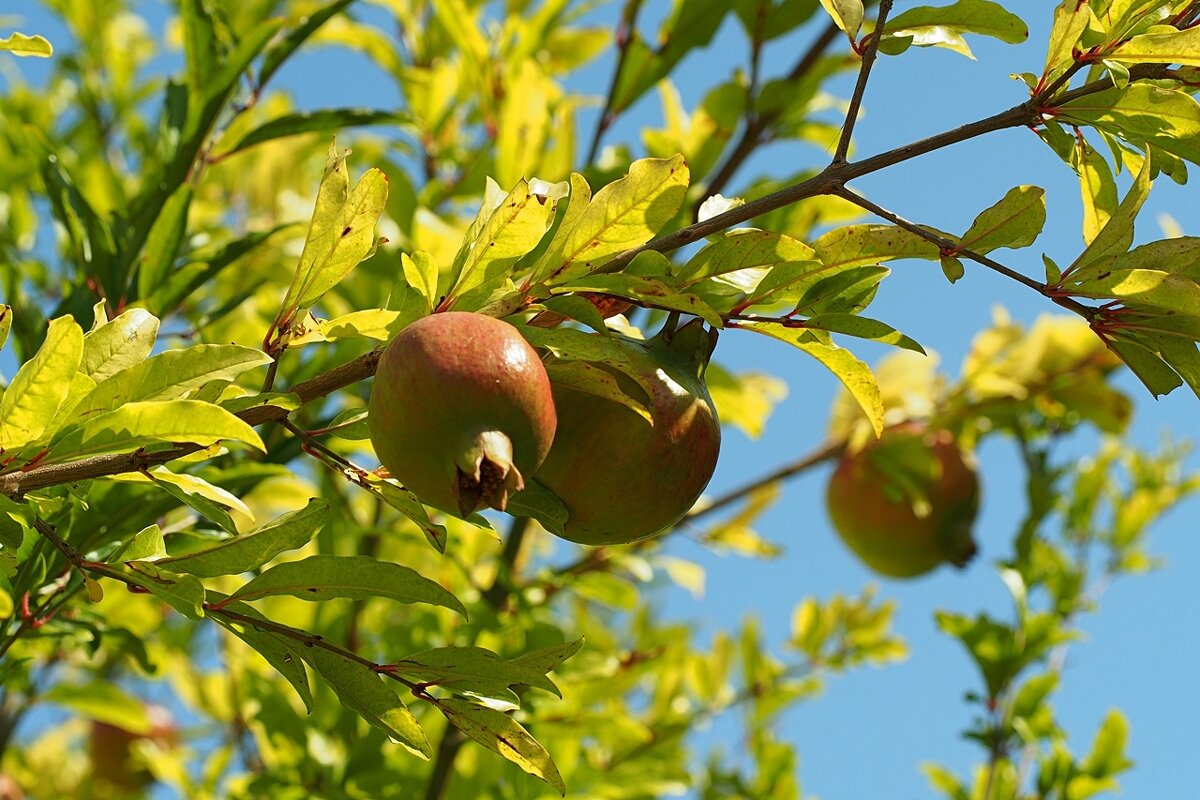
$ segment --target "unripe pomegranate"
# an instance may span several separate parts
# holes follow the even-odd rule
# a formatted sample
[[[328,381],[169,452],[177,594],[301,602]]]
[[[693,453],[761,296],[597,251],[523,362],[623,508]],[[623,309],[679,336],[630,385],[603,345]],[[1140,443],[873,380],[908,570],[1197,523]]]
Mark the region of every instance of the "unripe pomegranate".
[[[709,482],[716,465],[720,443],[720,424],[703,376],[716,339],[716,330],[706,330],[698,319],[671,333],[665,332],[647,341],[615,336],[653,392],[647,404],[654,425],[625,406],[609,399],[563,387],[553,389],[560,420],[555,442],[536,479],[562,498],[569,513],[563,537],[588,546],[625,543],[653,536],[674,524],[690,509]],[[626,375],[616,375],[621,388],[632,397],[645,399],[645,392]]]
[[[465,516],[485,505],[504,510],[509,494],[524,488],[524,477],[533,473],[545,458],[555,434],[556,416],[548,375],[537,354],[512,325],[494,318],[467,312],[444,312],[425,317],[404,328],[386,348],[379,361],[369,406],[369,432],[377,455],[390,474],[432,506]]]
[[[868,567],[885,576],[901,578],[923,575],[945,561],[962,568],[977,551],[970,533],[979,507],[979,484],[976,471],[956,445],[949,431],[929,431],[919,425],[905,425],[885,431],[881,438],[842,458],[828,484],[827,501],[830,518],[839,536]]]

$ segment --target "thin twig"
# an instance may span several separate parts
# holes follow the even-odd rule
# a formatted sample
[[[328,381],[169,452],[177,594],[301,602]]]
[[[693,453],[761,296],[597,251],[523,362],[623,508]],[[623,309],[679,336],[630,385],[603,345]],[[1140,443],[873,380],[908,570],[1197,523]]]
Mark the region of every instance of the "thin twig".
[[[704,191],[694,206],[694,217],[704,200],[722,191],[750,155],[769,138],[767,132],[780,115],[779,109],[758,114],[746,123],[739,140],[721,167],[705,187]],[[785,81],[792,82],[799,80],[812,70],[831,44],[839,39],[840,29],[831,21],[811,44],[786,77]]]
[[[881,0],[874,30],[862,55],[862,63],[856,84],[851,97],[841,135],[833,159],[834,164],[845,163],[853,130],[856,122],[871,69],[876,58],[886,20],[892,5],[892,0]]]
[[[844,450],[845,442],[831,442],[824,444],[796,460],[760,477],[727,492],[705,505],[697,507],[684,516],[682,523],[690,523],[707,516],[747,497],[756,491],[771,484],[800,474],[820,464],[837,457]]]
[[[1095,316],[1096,310],[1071,298],[1053,294],[1045,284],[1030,278],[986,256],[961,247],[956,243],[900,216],[874,203],[846,188],[842,187],[833,193],[934,244],[943,254],[963,257],[976,262],[1032,289],[1047,297],[1059,305],[1073,311],[1086,319],[1090,320]]]
[[[586,163],[594,163],[604,133],[609,129],[615,120],[616,112],[614,105],[622,71],[627,59],[631,43],[636,32],[636,19],[644,0],[627,0],[616,33],[617,56],[604,107],[596,126],[589,148]]]

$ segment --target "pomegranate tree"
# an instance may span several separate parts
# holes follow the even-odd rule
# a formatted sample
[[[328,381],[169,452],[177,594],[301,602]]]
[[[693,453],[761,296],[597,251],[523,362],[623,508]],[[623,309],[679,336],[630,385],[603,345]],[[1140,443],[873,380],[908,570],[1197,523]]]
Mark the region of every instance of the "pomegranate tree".
[[[554,443],[536,479],[561,497],[570,513],[561,536],[588,546],[625,543],[652,536],[672,526],[691,508],[709,482],[716,465],[720,444],[720,423],[703,378],[716,338],[716,331],[705,329],[700,319],[675,330],[664,329],[658,336],[645,341],[614,335],[650,391],[650,396],[626,374],[615,374],[620,386],[629,396],[645,400],[651,422],[617,401],[565,387],[554,387],[559,423]]]
[[[369,431],[377,456],[389,473],[429,505],[464,516],[485,506],[503,510],[510,494],[523,488],[525,479],[541,465],[555,436],[556,414],[548,376],[536,352],[509,323],[473,312],[443,312],[420,319],[402,330],[386,348],[379,361],[369,407]]]

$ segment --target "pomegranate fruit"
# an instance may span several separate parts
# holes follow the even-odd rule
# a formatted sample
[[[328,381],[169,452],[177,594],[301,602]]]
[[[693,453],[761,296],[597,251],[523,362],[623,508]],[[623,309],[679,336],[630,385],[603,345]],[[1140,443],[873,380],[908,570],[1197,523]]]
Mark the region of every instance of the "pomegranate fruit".
[[[467,312],[444,312],[425,317],[404,328],[386,348],[379,362],[369,404],[369,433],[377,455],[389,473],[431,506],[464,516],[486,505],[503,511],[510,493],[523,489],[525,477],[536,471],[548,452],[556,430],[556,414],[549,379],[539,357],[513,326],[494,318]]]
[[[883,576],[902,578],[919,576],[946,562],[962,568],[977,551],[970,533],[979,507],[979,484],[976,472],[947,430],[931,431],[920,425],[905,425],[885,431],[881,438],[842,458],[828,484],[827,501],[830,518],[839,536],[866,565]]]
[[[558,434],[536,479],[562,498],[570,515],[560,536],[588,546],[626,543],[653,536],[674,524],[690,509],[709,482],[716,465],[720,444],[720,424],[703,376],[716,339],[716,330],[706,330],[698,319],[684,326],[644,341],[614,335],[652,391],[646,405],[654,424],[620,403],[573,389],[555,386],[554,394],[559,416]],[[621,388],[632,397],[646,399],[645,392],[627,375],[615,373]]]

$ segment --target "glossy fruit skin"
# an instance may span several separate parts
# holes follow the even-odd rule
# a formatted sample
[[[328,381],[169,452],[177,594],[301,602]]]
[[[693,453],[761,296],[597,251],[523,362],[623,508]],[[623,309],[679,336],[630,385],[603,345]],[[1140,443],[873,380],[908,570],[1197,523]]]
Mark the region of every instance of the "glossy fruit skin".
[[[537,354],[512,325],[491,317],[467,312],[444,312],[422,318],[403,329],[386,348],[379,361],[369,407],[369,432],[377,455],[390,474],[427,503],[442,510],[464,516],[486,505],[503,510],[510,493],[520,490],[548,453],[556,428],[556,413],[547,373]]]
[[[947,431],[927,431],[923,426],[910,424],[889,430],[857,452],[843,456],[829,481],[826,498],[831,521],[842,540],[869,568],[886,577],[909,578],[925,574],[946,562],[962,568],[977,551],[971,532],[978,511],[980,490],[977,472]]]
[[[560,536],[577,543],[595,546],[626,543],[654,536],[675,524],[693,505],[708,484],[716,465],[720,447],[720,422],[702,377],[717,336],[696,320],[670,335],[642,341],[614,335],[653,391],[647,407],[655,424],[615,401],[572,389],[555,387],[554,394],[559,414],[559,427],[554,444],[536,479],[563,499],[570,515]],[[616,375],[621,388],[632,397],[645,400],[645,392],[627,376]]]

